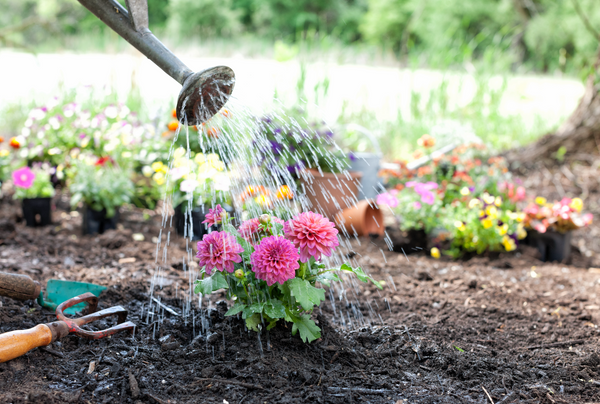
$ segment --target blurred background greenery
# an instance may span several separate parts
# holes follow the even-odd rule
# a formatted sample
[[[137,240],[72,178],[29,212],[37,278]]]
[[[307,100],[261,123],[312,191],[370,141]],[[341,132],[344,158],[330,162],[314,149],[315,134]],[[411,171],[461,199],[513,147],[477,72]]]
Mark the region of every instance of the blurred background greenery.
[[[559,93],[560,83],[550,81],[547,101],[557,103],[569,100],[559,113],[549,107],[544,115],[523,109],[519,101],[532,103],[525,94],[532,79],[527,77],[524,84],[515,84],[515,80],[532,74],[581,80],[591,71],[599,41],[583,22],[600,29],[600,7],[595,6],[595,0],[187,0],[148,0],[150,29],[176,53],[207,57],[267,59],[295,63],[286,80],[292,82],[294,100],[318,104],[326,109],[328,104],[342,105],[334,123],[342,134],[340,142],[357,151],[369,149],[376,137],[386,160],[405,158],[424,132],[442,137],[451,132],[456,136],[478,136],[494,150],[501,150],[530,142],[555,128],[574,108],[582,93]],[[35,53],[60,53],[65,51],[113,54],[131,52],[132,48],[75,0],[0,0],[0,47]],[[418,86],[379,89],[384,92],[403,92],[408,101],[389,117],[382,119],[376,103],[355,91],[354,100],[340,98],[340,78],[331,74],[329,66],[345,64],[398,67],[412,72],[433,71],[442,73],[429,87],[420,85],[431,77],[411,76],[408,80]],[[0,136],[17,133],[30,104],[0,106]],[[369,140],[344,128],[350,124],[359,125],[374,134]],[[365,69],[361,74],[363,82],[377,71]],[[278,83],[273,94],[281,99],[285,93]],[[362,98],[363,106],[356,107],[356,99]],[[514,107],[510,113],[505,112],[507,103]],[[538,93],[546,84],[535,86]]]
[[[577,6],[593,26],[600,26],[600,7],[594,6],[594,0],[307,0],[148,0],[151,29],[172,44],[189,45],[190,41],[200,43],[219,41],[221,50],[223,41],[254,43],[254,52],[273,52],[273,41],[304,47],[354,47],[358,49],[371,47],[410,66],[446,68],[467,63],[482,64],[497,70],[548,72],[561,71],[577,75],[588,69],[597,47],[597,40],[585,27],[577,13]],[[0,18],[0,42],[6,46],[43,50],[70,49],[102,51],[111,46],[109,30],[95,17],[74,0],[0,0],[1,13]]]

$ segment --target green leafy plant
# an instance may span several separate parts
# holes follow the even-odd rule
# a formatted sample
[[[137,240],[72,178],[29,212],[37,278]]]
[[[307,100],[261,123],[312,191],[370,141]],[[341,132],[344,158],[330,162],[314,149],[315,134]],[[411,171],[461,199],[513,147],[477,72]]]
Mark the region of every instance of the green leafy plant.
[[[14,171],[12,175],[15,188],[14,199],[52,198],[55,194],[55,190],[50,180],[50,167],[46,164],[42,165],[35,165],[33,170],[26,166]]]
[[[131,173],[118,167],[107,159],[101,158],[91,165],[89,160],[85,161],[81,160],[76,163],[73,167],[69,184],[69,190],[71,194],[71,207],[77,207],[80,202],[83,202],[89,207],[94,210],[99,211],[106,209],[106,217],[112,217],[116,213],[116,209],[126,203],[130,203],[134,192],[134,185],[130,177]]]
[[[380,284],[369,276],[360,268],[353,268],[347,264],[334,268],[328,267],[323,258],[331,255],[338,244],[337,231],[329,220],[312,212],[305,212],[285,222],[273,216],[265,215],[242,222],[239,228],[235,227],[219,205],[207,215],[207,224],[222,224],[223,231],[207,234],[198,244],[198,252],[196,256],[200,260],[201,278],[195,282],[195,292],[207,295],[221,289],[226,289],[227,297],[236,302],[225,315],[241,315],[249,329],[260,332],[264,325],[269,330],[280,320],[292,323],[292,334],[299,333],[303,341],[310,342],[320,337],[320,329],[311,318],[311,312],[325,300],[325,291],[317,286],[318,282],[328,287],[332,281],[340,281],[340,272],[354,273],[362,282],[370,281],[380,288]],[[305,240],[306,232],[310,232],[319,248],[309,247]],[[313,224],[309,230],[301,224],[309,222]]]

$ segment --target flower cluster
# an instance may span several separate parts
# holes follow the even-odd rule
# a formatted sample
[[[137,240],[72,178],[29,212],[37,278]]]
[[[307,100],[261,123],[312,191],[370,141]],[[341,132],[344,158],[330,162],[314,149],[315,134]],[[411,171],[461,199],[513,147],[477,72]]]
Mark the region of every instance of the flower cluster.
[[[302,213],[285,222],[273,216],[265,215],[242,222],[237,229],[230,223],[230,219],[219,205],[209,211],[206,222],[212,224],[220,223],[224,230],[209,233],[199,242],[197,256],[204,279],[196,281],[195,292],[208,294],[220,289],[227,289],[228,296],[235,299],[235,304],[226,315],[242,314],[248,327],[259,332],[263,322],[269,323],[267,328],[272,328],[280,318],[293,324],[292,330],[294,335],[298,330],[303,341],[312,341],[320,337],[320,330],[310,318],[311,311],[325,299],[324,290],[314,286],[317,282],[328,286],[331,281],[339,281],[338,270],[353,272],[363,281],[370,280],[380,287],[380,285],[369,277],[359,268],[352,268],[347,265],[332,269],[327,267],[322,261],[323,257],[330,257],[339,244],[335,227],[327,218],[312,212]]]
[[[524,210],[525,216],[525,223],[527,227],[535,230],[540,233],[544,233],[549,230],[563,233],[569,231],[581,228],[591,224],[594,216],[590,213],[583,214],[583,201],[579,198],[564,198],[560,201],[549,203],[542,197],[537,197],[534,203],[529,204]]]

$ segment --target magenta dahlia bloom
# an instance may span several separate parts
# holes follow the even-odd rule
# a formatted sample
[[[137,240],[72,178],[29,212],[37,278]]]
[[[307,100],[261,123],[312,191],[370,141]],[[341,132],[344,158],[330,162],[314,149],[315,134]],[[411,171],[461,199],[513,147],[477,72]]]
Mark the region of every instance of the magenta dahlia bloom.
[[[245,221],[241,223],[238,229],[239,232],[242,237],[249,242],[253,243],[257,241],[258,237],[257,235],[260,224],[260,220],[258,218],[254,218]],[[271,216],[271,221],[284,225],[285,222],[277,217]]]
[[[209,209],[209,214],[208,212],[205,216],[205,220],[201,223],[208,223],[210,227],[210,225],[216,225],[221,223],[222,219],[222,215],[224,211],[224,210],[220,204],[216,205],[215,209]]]
[[[317,261],[321,259],[323,255],[330,257],[334,250],[339,244],[337,237],[338,231],[328,219],[319,214],[312,212],[305,212],[286,222],[284,226],[284,234],[300,251],[300,261],[307,262],[312,255]]]
[[[210,275],[213,269],[221,271],[225,270],[230,273],[234,273],[234,263],[239,263],[243,260],[240,255],[244,250],[237,242],[234,236],[224,231],[219,232],[213,232],[204,235],[202,240],[197,243],[198,251],[195,257],[199,258],[199,264],[201,268],[205,266],[206,273]]]
[[[14,185],[17,187],[27,189],[31,188],[32,185],[35,178],[35,174],[30,168],[26,166],[14,171],[12,174]]]
[[[281,236],[264,237],[251,255],[252,270],[254,271],[256,278],[266,281],[268,286],[270,286],[277,282],[283,285],[286,280],[295,278],[295,272],[299,267],[298,259],[300,258],[297,250],[290,241]]]

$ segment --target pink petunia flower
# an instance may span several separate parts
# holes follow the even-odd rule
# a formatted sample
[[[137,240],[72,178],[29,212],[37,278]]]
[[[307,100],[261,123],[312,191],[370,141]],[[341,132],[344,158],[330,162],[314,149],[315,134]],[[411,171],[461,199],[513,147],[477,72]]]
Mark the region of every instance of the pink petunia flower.
[[[220,204],[217,204],[215,208],[216,209],[209,209],[209,214],[208,212],[205,216],[205,220],[201,223],[208,223],[210,227],[210,225],[217,225],[221,223],[222,219],[222,215],[224,211]]]
[[[193,193],[199,184],[196,181],[189,179],[186,180],[182,181],[180,185],[180,189],[182,192],[189,193]]]
[[[390,208],[394,208],[398,205],[398,201],[391,193],[387,192],[378,195],[376,201],[378,205],[386,205],[390,207]]]
[[[259,218],[254,218],[245,221],[241,223],[238,229],[239,232],[242,237],[249,242],[254,244],[257,240],[257,235],[260,224]],[[283,225],[284,221],[274,216],[270,216],[272,221]]]
[[[29,189],[33,184],[35,177],[35,173],[28,167],[23,167],[14,171],[12,174],[13,181],[15,186],[20,188]]]
[[[421,209],[422,205],[417,201],[416,200],[413,204],[414,209],[418,210]]]
[[[434,203],[435,199],[435,195],[431,192],[427,191],[428,192],[421,193],[421,201],[424,203],[431,205]]]
[[[284,234],[300,251],[300,260],[303,262],[308,262],[310,256],[314,257],[317,261],[321,259],[322,255],[331,256],[334,250],[339,244],[337,237],[338,231],[328,219],[319,214],[312,212],[305,212],[286,222],[284,226]]]
[[[292,242],[280,236],[271,236],[262,239],[260,243],[251,255],[252,270],[254,271],[256,278],[266,281],[268,286],[272,286],[275,282],[282,284],[287,280],[295,277],[295,272],[299,267],[298,259],[300,258],[297,250],[292,243]]]
[[[206,272],[209,276],[214,268],[221,272],[225,270],[230,273],[234,273],[234,263],[239,263],[243,260],[240,255],[244,250],[237,242],[234,236],[224,231],[219,232],[212,232],[203,236],[203,239],[197,243],[198,251],[196,255],[199,260],[200,268],[205,267]]]

